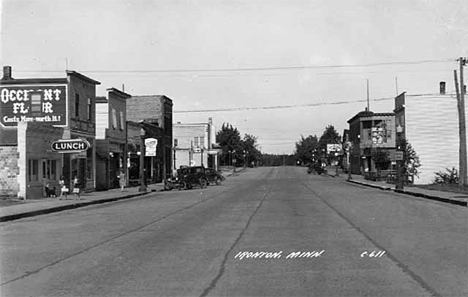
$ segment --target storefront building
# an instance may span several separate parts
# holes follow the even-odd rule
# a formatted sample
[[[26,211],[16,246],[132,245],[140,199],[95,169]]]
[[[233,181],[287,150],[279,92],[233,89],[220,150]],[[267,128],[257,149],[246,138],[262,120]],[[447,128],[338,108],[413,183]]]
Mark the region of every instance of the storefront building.
[[[126,101],[131,95],[114,88],[109,88],[107,91],[107,97],[97,97],[96,102],[96,190],[105,190],[119,187],[119,181],[118,176],[121,170],[125,172],[127,167],[127,160],[126,109]]]
[[[174,169],[178,169],[182,166],[202,166],[218,170],[219,158],[220,150],[216,148],[215,137],[216,133],[212,118],[209,118],[208,122],[204,123],[181,123],[179,122],[173,125],[174,133],[174,142],[173,165]]]
[[[68,184],[76,175],[79,179],[81,188],[86,191],[92,191],[95,186],[95,102],[96,86],[100,83],[74,71],[66,71],[66,78],[36,78],[16,79],[12,78],[12,70],[10,66],[5,66],[3,78],[0,82],[0,160],[8,160],[0,170],[1,195],[15,196],[25,198],[42,198],[45,194],[44,187],[48,184],[52,187],[58,187],[58,180],[63,174]],[[90,143],[90,148],[80,153],[61,153],[52,151],[51,146],[53,142],[66,139],[81,139]]]
[[[133,166],[137,157],[135,147],[137,147],[136,142],[140,142],[141,138],[147,139],[148,145],[156,149],[155,153],[146,154],[145,163],[149,162],[146,168],[147,180],[151,182],[159,182],[171,175],[172,171],[172,141],[173,137],[172,124],[172,113],[173,103],[171,99],[163,95],[150,95],[146,96],[133,96],[126,101],[127,105],[127,120],[133,124],[128,125],[128,147],[131,159],[129,166],[129,171],[134,172],[135,170]]]
[[[351,143],[351,148],[349,154],[351,174],[364,174],[376,171],[375,163],[372,157],[372,151],[378,148],[388,153],[389,158],[394,164],[395,152],[395,140],[396,136],[395,129],[395,113],[376,113],[366,110],[358,113],[348,121],[349,127],[349,140]]]

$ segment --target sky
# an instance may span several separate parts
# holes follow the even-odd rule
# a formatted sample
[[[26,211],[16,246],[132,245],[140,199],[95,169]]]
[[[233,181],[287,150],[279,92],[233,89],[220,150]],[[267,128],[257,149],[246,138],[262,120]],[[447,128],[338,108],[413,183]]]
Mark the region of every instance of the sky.
[[[446,81],[448,93],[455,91],[453,70],[459,69],[457,58],[468,56],[468,0],[326,0],[322,1],[282,0],[171,0],[3,0],[0,6],[1,28],[0,64],[13,66],[13,78],[64,77],[66,69],[78,71],[100,82],[97,91],[99,96],[105,95],[107,88],[115,87],[133,95],[166,95],[174,101],[174,122],[207,122],[211,116],[218,130],[224,122],[231,124],[243,135],[247,133],[257,137],[259,147],[263,153],[292,154],[301,136],[315,135],[320,136],[328,125],[333,125],[341,136],[348,126],[347,121],[366,107],[368,94],[370,110],[376,112],[393,112],[395,95],[402,92],[410,94],[431,94],[439,92],[439,81]]]

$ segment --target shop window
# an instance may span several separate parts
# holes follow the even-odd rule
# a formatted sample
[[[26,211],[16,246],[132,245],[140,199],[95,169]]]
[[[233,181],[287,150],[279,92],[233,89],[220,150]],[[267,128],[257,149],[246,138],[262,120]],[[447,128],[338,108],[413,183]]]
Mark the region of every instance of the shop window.
[[[42,163],[42,178],[44,179],[51,180],[55,180],[57,179],[56,172],[57,161],[55,160],[44,160]]]
[[[79,94],[75,94],[75,117],[79,117]]]
[[[38,160],[30,159],[28,162],[28,181],[31,182],[38,181]]]

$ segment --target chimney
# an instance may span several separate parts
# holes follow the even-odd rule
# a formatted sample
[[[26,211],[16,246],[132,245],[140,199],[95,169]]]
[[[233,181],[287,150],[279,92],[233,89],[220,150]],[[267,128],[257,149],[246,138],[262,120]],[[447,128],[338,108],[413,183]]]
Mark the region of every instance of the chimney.
[[[4,66],[3,69],[3,76],[2,80],[9,80],[13,79],[12,76],[12,67],[10,66]]]
[[[446,93],[446,83],[442,81],[441,83],[440,81],[440,94],[442,95]]]

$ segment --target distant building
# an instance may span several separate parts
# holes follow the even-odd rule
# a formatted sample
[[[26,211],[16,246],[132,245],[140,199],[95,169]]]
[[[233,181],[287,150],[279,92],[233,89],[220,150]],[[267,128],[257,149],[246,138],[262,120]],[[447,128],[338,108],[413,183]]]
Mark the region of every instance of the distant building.
[[[414,179],[414,184],[428,184],[433,182],[435,177],[435,173],[441,171],[446,173],[446,168],[454,168],[459,169],[459,129],[457,99],[455,94],[445,94],[445,84],[441,84],[441,89],[439,94],[426,95],[409,95],[404,92],[395,98],[395,109],[396,125],[401,131],[401,137],[405,138],[411,145],[419,156],[421,165],[418,169],[419,177]]]
[[[127,157],[126,100],[132,96],[115,88],[109,88],[107,91],[107,97],[97,97],[96,102],[96,189],[103,190],[119,187],[119,181],[118,176],[121,169],[127,174]]]
[[[11,66],[5,66],[3,78],[0,83],[0,195],[16,196],[27,198],[40,198],[45,196],[44,187],[48,184],[52,187],[58,188],[58,180],[63,174],[68,185],[75,175],[79,178],[81,188],[86,191],[92,191],[95,187],[95,118],[96,86],[99,82],[74,71],[66,71],[66,77],[60,78],[36,78],[16,79],[12,78],[12,70]],[[57,140],[76,139],[80,141],[86,141],[90,144],[90,148],[82,153],[59,153],[51,150],[51,144]]]
[[[128,164],[130,182],[136,183],[137,174],[139,170],[139,145],[141,138],[140,132],[144,131],[144,137],[152,151],[146,149],[145,164],[145,177],[148,182],[159,182],[171,175],[172,171],[172,116],[173,103],[171,99],[163,95],[148,95],[146,96],[133,96],[126,101],[127,105],[127,121],[132,122],[127,124],[128,146],[129,157]]]
[[[364,174],[368,172],[376,171],[375,163],[372,157],[373,150],[379,148],[383,151],[388,152],[389,158],[394,161],[395,143],[395,113],[375,113],[367,110],[358,113],[348,121],[349,127],[349,140],[352,145],[350,152],[351,174]]]
[[[219,156],[220,152],[215,142],[216,133],[212,118],[209,118],[208,122],[204,123],[181,123],[179,122],[173,125],[174,131],[174,163],[173,167],[177,170],[181,166],[204,166],[208,168],[213,168],[217,170],[219,166]]]

